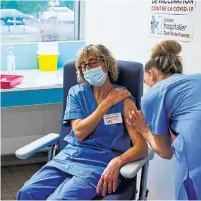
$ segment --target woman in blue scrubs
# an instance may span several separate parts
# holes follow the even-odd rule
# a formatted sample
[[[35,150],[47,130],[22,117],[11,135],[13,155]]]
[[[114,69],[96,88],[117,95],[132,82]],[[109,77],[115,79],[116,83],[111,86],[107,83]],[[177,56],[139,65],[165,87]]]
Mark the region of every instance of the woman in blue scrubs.
[[[141,102],[142,112],[136,110],[129,112],[129,117],[126,121],[146,139],[159,156],[166,159],[171,159],[174,152],[177,160],[176,183],[176,198],[180,200],[194,200],[198,199],[201,200],[201,74],[189,75],[182,74],[183,67],[181,59],[179,55],[182,49],[180,44],[175,41],[168,40],[166,41],[162,41],[153,48],[151,57],[145,67],[145,71],[144,80],[147,85],[151,87],[143,97]]]
[[[68,94],[66,110],[64,116],[65,123],[70,123],[72,127],[72,132],[64,139],[69,143],[66,147],[40,170],[28,181],[24,185],[18,193],[17,198],[19,200],[90,200],[101,193],[104,196],[115,191],[121,181],[119,177],[120,168],[126,163],[146,157],[148,150],[147,144],[143,137],[137,134],[132,127],[124,123],[128,115],[128,110],[136,109],[134,97],[126,90],[122,87],[111,83],[118,79],[117,63],[107,48],[102,45],[90,45],[83,48],[79,53],[76,62],[77,76],[80,84],[71,87]],[[132,141],[133,146],[129,143]]]

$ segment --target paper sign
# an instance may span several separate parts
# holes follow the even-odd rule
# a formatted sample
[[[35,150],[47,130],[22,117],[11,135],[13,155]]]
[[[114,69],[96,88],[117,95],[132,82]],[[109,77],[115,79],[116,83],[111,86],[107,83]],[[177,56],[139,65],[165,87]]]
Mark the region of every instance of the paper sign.
[[[149,32],[150,36],[155,37],[170,38],[182,41],[193,41],[194,26],[195,0],[152,0],[151,7],[150,25],[150,29]]]

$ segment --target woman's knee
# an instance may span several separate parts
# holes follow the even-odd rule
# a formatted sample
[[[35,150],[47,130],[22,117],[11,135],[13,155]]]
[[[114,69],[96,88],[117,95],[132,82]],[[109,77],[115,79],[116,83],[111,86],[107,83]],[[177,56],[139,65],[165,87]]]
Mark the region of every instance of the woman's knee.
[[[31,180],[30,180],[28,181],[24,184],[24,185],[19,191],[17,194],[17,200],[46,200],[46,198],[50,195],[46,193],[49,193],[45,191],[44,192],[43,188],[42,188],[31,182]]]
[[[19,200],[32,200],[31,193],[32,190],[33,192],[32,185],[27,182],[26,182],[22,188],[18,191],[16,199]]]

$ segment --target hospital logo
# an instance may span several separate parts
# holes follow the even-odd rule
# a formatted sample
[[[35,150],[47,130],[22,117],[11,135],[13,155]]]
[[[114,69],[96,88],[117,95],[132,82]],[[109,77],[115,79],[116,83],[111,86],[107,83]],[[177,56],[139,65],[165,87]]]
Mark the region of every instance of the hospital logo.
[[[152,15],[151,26],[151,33],[154,34],[155,34],[157,28],[159,24],[158,20],[157,22],[154,15],[153,17]]]

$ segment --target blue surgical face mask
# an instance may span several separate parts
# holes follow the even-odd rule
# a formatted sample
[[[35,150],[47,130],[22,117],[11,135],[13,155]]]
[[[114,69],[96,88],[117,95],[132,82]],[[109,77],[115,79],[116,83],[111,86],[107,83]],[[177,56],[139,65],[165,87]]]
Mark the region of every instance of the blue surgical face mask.
[[[84,77],[85,79],[90,85],[95,86],[100,86],[104,84],[106,80],[107,76],[107,73],[103,72],[102,67],[100,66],[98,67],[97,67],[93,69],[83,72]]]

